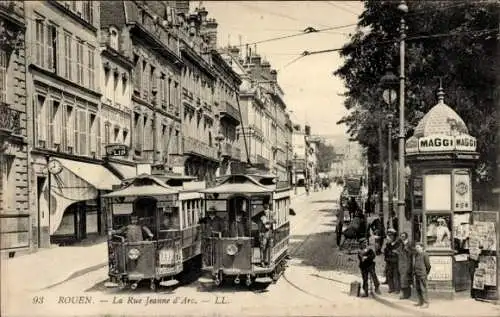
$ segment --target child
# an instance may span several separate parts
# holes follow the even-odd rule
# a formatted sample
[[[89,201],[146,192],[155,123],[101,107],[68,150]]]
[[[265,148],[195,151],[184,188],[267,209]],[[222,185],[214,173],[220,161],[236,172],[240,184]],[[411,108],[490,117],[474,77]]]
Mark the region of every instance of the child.
[[[415,247],[416,252],[414,256],[414,268],[415,284],[418,297],[418,302],[415,306],[421,306],[422,308],[426,308],[429,306],[427,292],[427,275],[429,274],[431,267],[428,256],[424,250],[422,243],[417,243]]]
[[[368,281],[371,276],[371,278],[375,287],[375,293],[380,294],[378,278],[375,269],[375,263],[374,261],[376,256],[374,251],[368,247],[367,240],[366,238],[362,238],[359,240],[360,246],[360,250],[358,254],[359,264],[362,276],[362,286],[364,293],[361,297],[368,297]]]

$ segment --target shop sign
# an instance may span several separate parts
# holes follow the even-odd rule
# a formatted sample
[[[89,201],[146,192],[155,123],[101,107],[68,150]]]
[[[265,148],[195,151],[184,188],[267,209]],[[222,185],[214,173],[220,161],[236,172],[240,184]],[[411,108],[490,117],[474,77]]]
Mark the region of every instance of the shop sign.
[[[110,144],[105,146],[106,154],[108,156],[127,156],[128,154],[128,146],[123,144]]]
[[[452,279],[453,266],[452,265],[452,257],[448,256],[430,256],[429,261],[431,265],[431,269],[428,276],[428,281],[451,281]]]
[[[430,136],[419,138],[418,143],[418,150],[421,152],[431,152],[450,151],[454,150],[463,151],[475,151],[477,145],[476,138],[466,135],[454,136],[436,135],[434,136]]]

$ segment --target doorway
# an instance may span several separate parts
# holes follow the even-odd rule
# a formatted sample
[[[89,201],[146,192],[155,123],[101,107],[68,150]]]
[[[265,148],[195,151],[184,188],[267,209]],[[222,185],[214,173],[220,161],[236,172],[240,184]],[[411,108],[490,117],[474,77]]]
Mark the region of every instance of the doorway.
[[[42,243],[41,238],[42,240],[42,235],[41,220],[43,216],[40,206],[40,200],[42,196],[43,192],[43,188],[46,181],[46,177],[41,176],[37,176],[37,246],[38,248],[42,247]]]

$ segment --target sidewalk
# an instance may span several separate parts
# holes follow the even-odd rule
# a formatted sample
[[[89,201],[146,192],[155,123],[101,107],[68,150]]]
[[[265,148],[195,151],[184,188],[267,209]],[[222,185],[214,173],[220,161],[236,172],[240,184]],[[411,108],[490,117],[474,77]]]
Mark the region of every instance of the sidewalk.
[[[41,249],[37,252],[17,257],[6,259],[2,259],[1,263],[2,289],[2,295],[33,291],[38,291],[58,284],[66,280],[106,266],[107,264],[107,242],[101,242],[96,244],[87,246],[74,246],[56,247],[48,249]]]
[[[424,309],[414,306],[416,300],[399,300],[399,294],[389,294],[386,285],[381,285],[381,294],[373,294],[371,298],[385,305],[402,311],[414,313],[419,316],[447,316],[462,317],[470,316],[493,317],[500,316],[500,307],[492,304],[479,301],[469,297],[458,297],[453,300],[439,299],[434,299],[430,298],[430,308]],[[340,272],[325,272],[317,275],[317,277],[330,280],[345,292],[349,292],[350,283],[356,281],[361,282],[361,277]],[[367,299],[359,298],[360,301]]]

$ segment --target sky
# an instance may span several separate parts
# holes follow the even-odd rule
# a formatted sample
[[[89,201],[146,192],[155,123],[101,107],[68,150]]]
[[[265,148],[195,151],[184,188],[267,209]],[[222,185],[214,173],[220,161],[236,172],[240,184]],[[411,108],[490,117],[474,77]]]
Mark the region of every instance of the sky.
[[[355,32],[358,16],[363,10],[363,2],[351,1],[205,1],[201,3],[209,13],[208,17],[217,19],[218,25],[218,46],[237,45],[249,43],[299,33],[310,26],[318,30],[333,27],[351,25],[346,27],[257,44],[257,52],[271,63],[272,68],[278,70],[278,82],[284,91],[287,108],[292,111],[291,120],[300,124],[311,124],[312,134],[331,135],[344,135],[346,130],[345,126],[336,124],[347,112],[343,105],[344,98],[338,95],[344,91],[343,82],[332,73],[342,64],[342,60],[337,52],[333,52],[307,56],[292,62],[303,52],[339,48],[349,41],[349,33]],[[199,1],[191,1],[191,8],[199,6]],[[255,45],[251,45],[253,51]]]

